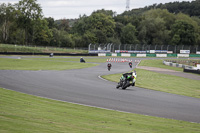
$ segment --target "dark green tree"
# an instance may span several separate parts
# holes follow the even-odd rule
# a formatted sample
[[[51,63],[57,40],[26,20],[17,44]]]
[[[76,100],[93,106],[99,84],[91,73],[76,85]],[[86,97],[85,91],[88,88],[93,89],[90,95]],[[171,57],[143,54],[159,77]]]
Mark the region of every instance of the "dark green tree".
[[[37,19],[34,25],[33,31],[33,35],[34,39],[33,37],[33,42],[38,45],[48,45],[50,42],[52,37],[53,37],[52,31],[50,28],[49,30],[48,23],[45,19]]]
[[[18,14],[17,17],[19,27],[24,29],[25,31],[25,43],[27,44],[32,41],[34,37],[33,36],[33,29],[34,25],[33,27],[35,21],[41,19],[42,17],[42,9],[40,5],[38,3],[37,5],[37,0],[21,0],[17,5]]]
[[[50,29],[52,29],[56,27],[55,21],[54,18],[50,17],[46,18],[44,18],[48,23],[49,30]]]
[[[123,44],[134,44],[138,43],[138,41],[136,35],[136,31],[137,33],[135,26],[134,26],[130,23],[128,24],[124,27],[122,28],[121,41]]]
[[[172,37],[172,44],[175,45],[194,45],[195,43],[195,34],[194,27],[190,24],[184,21],[176,21],[174,25],[172,27],[172,33],[171,31]]]
[[[9,42],[8,38],[9,40],[10,32],[8,31],[12,30],[9,28],[12,27],[13,23],[14,24],[15,10],[13,5],[9,3],[7,5],[3,3],[3,4],[0,5],[0,19],[1,17],[0,22],[0,41],[1,39],[3,43],[7,43]]]

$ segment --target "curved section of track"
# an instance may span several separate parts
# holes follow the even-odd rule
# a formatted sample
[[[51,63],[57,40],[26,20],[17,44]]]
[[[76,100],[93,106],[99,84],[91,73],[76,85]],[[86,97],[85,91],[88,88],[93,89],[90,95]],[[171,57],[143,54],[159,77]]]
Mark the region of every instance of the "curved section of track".
[[[117,83],[102,80],[97,76],[101,75],[117,73],[126,72],[130,70],[128,64],[122,63],[113,63],[112,71],[107,71],[106,67],[106,63],[103,63],[98,66],[90,68],[76,70],[56,71],[31,71],[9,70],[0,70],[0,85],[1,87],[33,95],[55,99],[70,102],[83,104],[93,106],[128,112],[141,114],[161,117],[200,123],[200,99],[182,96],[161,92],[146,89],[135,87],[130,87],[126,90],[115,89]]]

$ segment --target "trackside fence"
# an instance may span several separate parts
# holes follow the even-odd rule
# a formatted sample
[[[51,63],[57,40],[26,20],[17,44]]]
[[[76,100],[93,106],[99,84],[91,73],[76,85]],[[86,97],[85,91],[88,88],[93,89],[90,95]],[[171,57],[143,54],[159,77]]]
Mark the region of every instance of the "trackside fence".
[[[98,53],[98,56],[106,56],[121,57],[183,57],[187,58],[192,57],[200,57],[200,54],[144,54],[130,53]]]

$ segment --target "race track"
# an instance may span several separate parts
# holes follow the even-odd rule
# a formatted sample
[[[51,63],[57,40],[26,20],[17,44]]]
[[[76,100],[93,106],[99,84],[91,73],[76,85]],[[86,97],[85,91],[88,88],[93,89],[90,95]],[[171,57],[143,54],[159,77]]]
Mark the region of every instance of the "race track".
[[[181,120],[200,123],[200,99],[183,96],[156,91],[135,87],[130,87],[126,90],[116,89],[116,83],[100,79],[98,75],[103,75],[115,73],[119,73],[126,72],[130,70],[127,63],[114,63],[110,73],[106,68],[107,63],[102,63],[95,67],[83,69],[74,70],[56,71],[33,71],[11,70],[0,70],[0,87],[17,91],[38,96],[70,102],[115,110],[148,115]],[[133,62],[133,68],[135,65]]]

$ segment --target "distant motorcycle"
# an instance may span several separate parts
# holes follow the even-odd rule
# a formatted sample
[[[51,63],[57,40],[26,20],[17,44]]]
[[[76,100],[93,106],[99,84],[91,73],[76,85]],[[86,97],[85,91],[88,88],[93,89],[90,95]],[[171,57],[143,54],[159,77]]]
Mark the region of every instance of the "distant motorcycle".
[[[49,57],[53,57],[53,53],[50,53]]]
[[[137,75],[136,76],[136,71],[129,73],[127,73],[123,74],[120,79],[120,81],[119,81],[117,86],[116,87],[117,89],[121,87],[122,89],[126,89],[128,87],[132,85],[133,86],[135,86],[135,83]]]
[[[81,56],[80,61],[81,63],[85,63],[85,61]]]
[[[107,66],[108,70],[109,72],[112,66],[109,62]]]
[[[132,68],[132,62],[129,62],[129,67]]]

